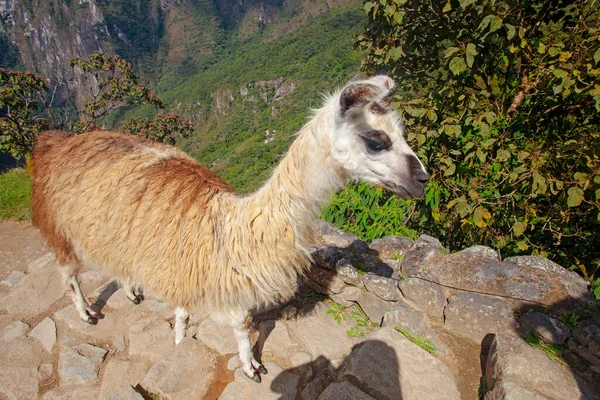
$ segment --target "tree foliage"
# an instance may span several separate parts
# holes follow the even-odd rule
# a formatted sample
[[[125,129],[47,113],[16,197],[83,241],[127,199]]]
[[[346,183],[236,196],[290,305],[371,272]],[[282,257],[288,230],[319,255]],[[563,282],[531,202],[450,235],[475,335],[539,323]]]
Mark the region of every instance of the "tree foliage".
[[[434,175],[417,218],[409,221],[410,227],[435,233],[454,249],[480,242],[498,248],[505,254],[529,253],[547,255],[566,266],[577,266],[585,276],[592,277],[598,267],[597,252],[600,247],[600,59],[599,4],[593,1],[530,1],[436,0],[429,2],[398,0],[367,1],[363,4],[370,20],[357,45],[368,52],[362,67],[370,73],[384,71],[396,78],[399,85],[394,104],[405,112],[408,139]]]
[[[122,132],[146,138],[153,141],[174,145],[176,142],[176,138],[188,138],[193,134],[194,130],[193,125],[189,122],[174,114],[158,114],[153,121],[146,118],[132,118],[121,123],[120,127]]]

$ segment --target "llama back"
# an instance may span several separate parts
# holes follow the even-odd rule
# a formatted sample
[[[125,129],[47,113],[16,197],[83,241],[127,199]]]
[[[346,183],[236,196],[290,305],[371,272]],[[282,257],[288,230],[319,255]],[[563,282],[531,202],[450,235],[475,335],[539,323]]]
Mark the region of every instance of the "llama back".
[[[191,236],[198,232],[197,226],[210,219],[211,202],[215,196],[230,193],[231,189],[220,178],[176,148],[146,141],[137,137],[111,132],[96,132],[80,135],[70,135],[60,132],[50,132],[39,135],[32,158],[34,171],[32,219],[56,255],[58,263],[83,263],[101,266],[117,276],[130,278],[143,283],[170,303],[189,306],[190,301],[200,299],[181,299],[181,293],[195,292],[185,289],[206,274],[210,265],[197,265],[203,262],[199,254],[212,254],[214,243],[209,231],[205,238]],[[171,274],[167,265],[183,259],[196,270],[187,273]]]

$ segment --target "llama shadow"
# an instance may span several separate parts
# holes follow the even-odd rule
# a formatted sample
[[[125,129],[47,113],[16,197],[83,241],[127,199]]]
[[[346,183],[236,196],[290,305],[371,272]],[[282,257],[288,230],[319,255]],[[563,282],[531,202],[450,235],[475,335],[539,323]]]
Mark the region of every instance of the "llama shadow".
[[[364,392],[377,399],[402,400],[403,396],[400,384],[400,366],[398,362],[399,358],[394,349],[383,342],[378,340],[366,340],[353,347],[351,353],[337,369],[325,356],[320,356],[311,362],[307,363],[285,370],[273,379],[270,387],[273,392],[281,394],[280,400],[291,400],[297,398],[317,398],[324,392],[329,399],[339,399],[362,398],[360,391]],[[290,373],[300,377],[297,386],[297,392],[294,397],[295,390],[290,390]]]
[[[96,301],[90,305],[91,308],[103,318],[104,314],[101,312],[106,305],[111,296],[121,287],[120,283],[116,280],[113,279],[107,284],[103,287],[97,297]]]

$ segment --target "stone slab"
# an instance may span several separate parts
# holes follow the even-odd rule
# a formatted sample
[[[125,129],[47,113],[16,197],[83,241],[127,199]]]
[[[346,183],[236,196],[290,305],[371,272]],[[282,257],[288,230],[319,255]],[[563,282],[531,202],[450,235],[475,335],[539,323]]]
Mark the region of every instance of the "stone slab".
[[[219,400],[295,400],[297,393],[297,387],[300,377],[292,373],[285,371],[275,363],[268,362],[264,364],[269,373],[266,375],[262,375],[262,383],[256,383],[245,376],[241,368],[237,369],[234,374],[234,381],[229,383],[219,398]]]

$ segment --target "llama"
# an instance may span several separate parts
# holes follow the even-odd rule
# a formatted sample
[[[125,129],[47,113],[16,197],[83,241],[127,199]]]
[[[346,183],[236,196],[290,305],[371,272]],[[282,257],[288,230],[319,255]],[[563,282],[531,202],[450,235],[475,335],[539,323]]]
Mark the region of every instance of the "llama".
[[[429,174],[405,141],[400,117],[384,98],[394,86],[393,80],[385,76],[376,76],[371,79],[353,82],[325,100],[324,104],[304,126],[269,180],[253,194],[243,197],[236,195],[222,179],[178,149],[119,133],[102,131],[79,135],[51,132],[39,135],[32,158],[34,171],[32,203],[32,219],[55,254],[57,264],[79,314],[84,321],[94,324],[100,316],[90,306],[79,287],[78,272],[83,264],[100,266],[121,279],[128,297],[137,304],[142,298],[140,287],[151,290],[175,308],[175,339],[178,344],[185,336],[189,313],[207,314],[233,327],[244,374],[258,382],[267,371],[253,356],[249,336],[251,321],[250,310],[290,298],[295,292],[298,278],[310,265],[311,234],[321,207],[334,191],[344,187],[352,178],[381,186],[405,198],[422,196]]]

